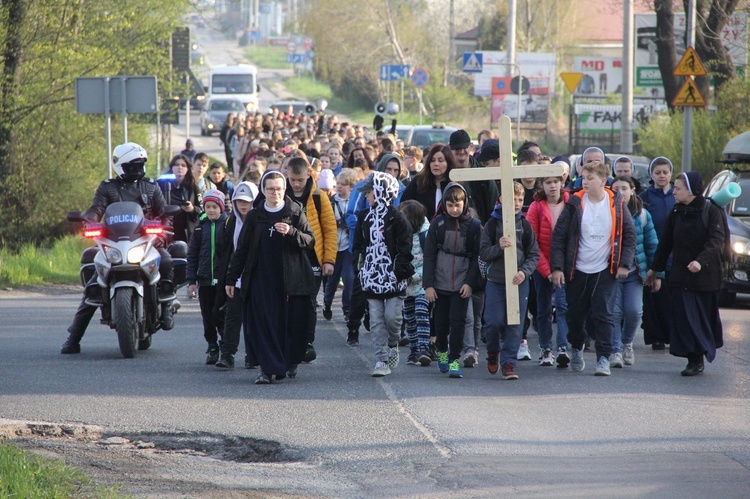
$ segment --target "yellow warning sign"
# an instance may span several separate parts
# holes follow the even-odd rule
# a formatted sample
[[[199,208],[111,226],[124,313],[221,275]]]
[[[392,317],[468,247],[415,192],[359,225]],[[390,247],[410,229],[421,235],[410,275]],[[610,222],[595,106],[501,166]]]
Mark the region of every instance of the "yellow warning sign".
[[[564,82],[569,93],[573,94],[580,82],[584,75],[583,73],[561,73],[560,75]]]
[[[707,71],[695,50],[692,46],[688,46],[686,51],[678,63],[673,72],[673,76],[707,76]]]
[[[687,77],[671,104],[675,107],[702,107],[706,106],[706,102],[700,92],[695,82],[691,77]]]

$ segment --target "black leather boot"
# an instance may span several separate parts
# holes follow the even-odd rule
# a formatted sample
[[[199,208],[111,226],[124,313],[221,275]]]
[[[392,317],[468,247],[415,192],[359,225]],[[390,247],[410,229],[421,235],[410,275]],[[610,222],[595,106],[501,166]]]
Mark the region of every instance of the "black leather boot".
[[[161,322],[163,330],[170,330],[174,328],[174,323],[172,307],[171,303],[167,302],[163,302],[161,305]]]
[[[69,336],[63,344],[61,350],[61,354],[76,354],[81,352],[80,344],[81,336],[70,334]]]

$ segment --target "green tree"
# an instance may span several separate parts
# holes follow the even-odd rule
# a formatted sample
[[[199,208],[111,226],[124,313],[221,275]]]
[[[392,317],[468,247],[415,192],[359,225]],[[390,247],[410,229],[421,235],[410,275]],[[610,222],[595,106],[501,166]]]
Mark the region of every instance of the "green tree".
[[[168,83],[170,71],[168,44],[169,35],[189,6],[186,0],[163,2],[156,0],[11,0],[0,3],[0,129],[0,245],[15,247],[22,243],[56,237],[68,229],[63,219],[66,210],[88,206],[97,183],[106,176],[104,148],[105,144],[103,117],[77,115],[75,109],[75,78],[81,76],[131,75],[155,74],[163,87]],[[134,124],[128,132],[132,139],[148,143],[147,127]],[[117,137],[118,125],[114,119],[113,137]]]

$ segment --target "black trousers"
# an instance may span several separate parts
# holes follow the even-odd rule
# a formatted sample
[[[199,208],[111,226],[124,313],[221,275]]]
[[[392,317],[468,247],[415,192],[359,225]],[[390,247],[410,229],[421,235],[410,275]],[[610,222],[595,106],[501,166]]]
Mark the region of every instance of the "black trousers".
[[[435,328],[437,336],[436,344],[437,350],[443,352],[448,349],[450,362],[460,358],[464,339],[467,310],[470,302],[471,298],[462,298],[459,292],[445,293],[438,292],[433,311],[434,317]]]
[[[198,295],[204,329],[204,337],[209,345],[218,344],[220,329],[220,324],[218,321],[217,299],[223,290],[219,290],[218,286],[200,285]]]
[[[566,318],[569,327],[568,339],[573,349],[582,350],[587,335],[595,340],[595,348],[598,359],[603,356],[608,358],[612,349],[612,337],[614,326],[613,314],[618,287],[617,279],[610,273],[609,268],[594,274],[587,274],[576,270],[572,279],[566,282],[566,296],[568,307]]]
[[[363,294],[360,281],[357,273],[355,273],[350,301],[350,307],[347,325],[348,331],[358,333],[361,324],[368,306],[368,302]]]

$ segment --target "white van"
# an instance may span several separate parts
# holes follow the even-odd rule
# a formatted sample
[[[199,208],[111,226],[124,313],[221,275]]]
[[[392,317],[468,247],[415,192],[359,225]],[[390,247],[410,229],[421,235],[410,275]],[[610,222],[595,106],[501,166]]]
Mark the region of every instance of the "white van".
[[[218,65],[211,68],[209,75],[209,80],[207,89],[207,94],[212,97],[226,97],[236,99],[242,102],[248,112],[255,112],[258,108],[258,94],[260,87],[257,81],[257,66],[246,64],[240,64],[238,65]]]

